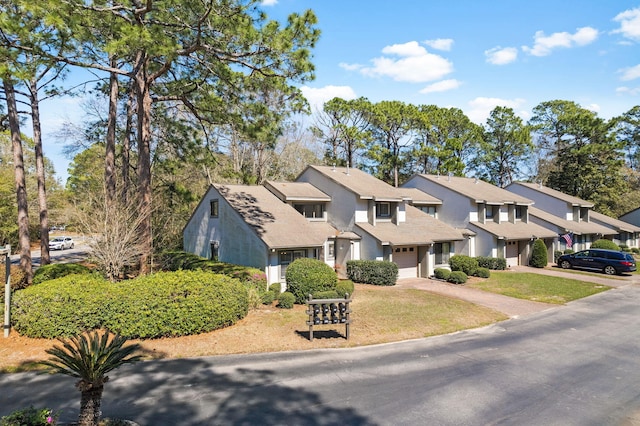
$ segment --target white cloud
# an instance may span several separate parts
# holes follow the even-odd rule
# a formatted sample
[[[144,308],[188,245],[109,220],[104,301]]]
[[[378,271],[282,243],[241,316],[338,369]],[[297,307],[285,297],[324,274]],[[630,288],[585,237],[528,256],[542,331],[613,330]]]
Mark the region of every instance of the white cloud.
[[[611,32],[615,33],[619,33],[623,35],[623,37],[636,41],[640,41],[640,8],[636,8],[627,10],[617,15],[613,20],[620,22],[620,28]]]
[[[640,78],[640,64],[635,66],[619,70],[618,72],[622,74],[623,75],[619,78],[623,81],[628,81]]]
[[[584,108],[590,111],[598,113],[601,109],[600,105],[596,104],[589,104],[587,105],[583,105],[583,109]]]
[[[278,0],[263,0],[261,3],[262,6],[273,6],[277,4],[278,2]]]
[[[438,55],[429,53],[425,48],[421,46],[415,40],[407,43],[387,46],[382,49],[382,53],[389,56],[384,56],[372,59],[373,67],[363,67],[359,70],[363,75],[374,77],[384,76],[389,77],[396,81],[400,81],[416,83],[438,80],[453,71],[453,66],[451,62],[444,58]],[[399,58],[392,57],[397,55]]]
[[[318,88],[313,88],[306,86],[302,86],[300,89],[302,93],[310,104],[312,112],[321,111],[324,103],[336,97],[339,97],[346,100],[356,99],[356,95],[353,89],[348,86],[336,86],[331,85]]]
[[[638,95],[640,94],[640,87],[632,88],[624,86],[623,86],[616,88],[616,93],[621,94],[628,94],[633,96]]]
[[[518,51],[516,48],[511,47],[503,48],[499,46],[485,51],[486,61],[489,63],[496,65],[504,65],[513,62],[517,59]]]
[[[524,99],[515,99],[511,100],[496,98],[478,97],[468,103],[470,109],[464,111],[471,121],[477,124],[484,124],[489,116],[492,110],[498,106],[507,107],[513,109],[516,114],[525,120],[528,118],[528,112],[524,111],[516,111],[525,101]]]
[[[430,47],[437,50],[448,51],[450,51],[453,45],[454,41],[453,39],[434,39],[432,40],[425,40],[424,43],[425,44]]]
[[[339,63],[339,67],[349,71],[356,71],[362,68],[363,66],[359,64],[353,64],[343,63]]]
[[[534,47],[522,46],[523,51],[534,56],[546,56],[552,53],[553,50],[559,48],[570,48],[578,46],[583,46],[591,43],[597,39],[599,33],[596,29],[589,27],[578,28],[574,35],[567,32],[560,32],[545,36],[543,31],[537,31],[534,37]]]
[[[448,80],[443,80],[432,84],[426,87],[419,91],[419,93],[424,94],[435,92],[442,92],[452,90],[458,88],[462,84],[460,81],[453,79],[446,79]]]

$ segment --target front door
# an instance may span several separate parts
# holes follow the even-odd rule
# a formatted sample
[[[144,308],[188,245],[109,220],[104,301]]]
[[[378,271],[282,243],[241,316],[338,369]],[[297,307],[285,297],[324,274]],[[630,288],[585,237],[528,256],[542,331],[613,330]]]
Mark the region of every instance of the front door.
[[[507,241],[506,244],[506,256],[505,254],[507,265],[508,267],[515,266],[519,265],[518,258],[518,241]]]

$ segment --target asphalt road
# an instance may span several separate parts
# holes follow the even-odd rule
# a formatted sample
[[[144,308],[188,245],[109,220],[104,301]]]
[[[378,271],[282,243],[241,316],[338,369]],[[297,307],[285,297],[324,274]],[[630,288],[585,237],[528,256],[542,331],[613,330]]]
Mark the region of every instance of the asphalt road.
[[[131,419],[142,425],[523,425],[629,425],[634,424],[633,415],[640,403],[640,286],[628,285],[571,303],[566,306],[513,319],[487,327],[443,336],[363,348],[150,361],[124,367],[112,373],[104,394],[102,415]],[[73,421],[79,408],[79,395],[71,378],[22,373],[0,376],[0,416],[27,405],[52,407],[62,410],[62,421]],[[351,333],[359,333],[355,323]]]

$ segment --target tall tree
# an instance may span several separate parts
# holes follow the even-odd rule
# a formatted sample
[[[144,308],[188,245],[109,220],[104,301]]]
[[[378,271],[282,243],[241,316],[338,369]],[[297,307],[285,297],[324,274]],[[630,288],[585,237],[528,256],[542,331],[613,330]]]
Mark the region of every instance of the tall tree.
[[[417,110],[415,106],[398,101],[382,101],[373,105],[367,117],[374,142],[369,148],[366,154],[373,162],[371,168],[377,177],[396,187],[399,185],[402,150],[411,144],[412,133],[414,129],[413,124],[416,118]]]
[[[476,172],[478,176],[502,188],[519,178],[524,177],[523,166],[533,150],[532,138],[528,128],[511,108],[498,106],[491,113],[486,125],[479,155],[474,162]]]
[[[613,130],[617,139],[624,143],[627,154],[627,163],[629,167],[636,171],[640,171],[640,106],[635,106],[621,116],[613,118]]]

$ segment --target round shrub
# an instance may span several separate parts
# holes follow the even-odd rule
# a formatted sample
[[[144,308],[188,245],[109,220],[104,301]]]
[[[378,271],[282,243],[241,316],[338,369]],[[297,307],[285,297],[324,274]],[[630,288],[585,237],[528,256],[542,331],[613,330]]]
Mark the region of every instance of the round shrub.
[[[269,291],[274,293],[275,294],[280,294],[282,291],[282,284],[280,283],[274,283],[269,286]]]
[[[487,268],[485,268],[479,267],[476,272],[476,276],[482,278],[489,278],[490,276],[490,270]]]
[[[105,313],[103,326],[128,338],[147,338],[170,337],[203,333],[231,325],[245,317],[248,311],[248,297],[246,289],[240,281],[227,276],[204,271],[177,271],[175,272],[162,272],[118,283],[114,291],[114,297],[110,302],[109,308]]]
[[[291,292],[285,291],[279,295],[277,307],[282,308],[289,309],[293,308],[295,301],[295,297]]]
[[[314,299],[336,299],[340,297],[338,293],[334,290],[327,290],[329,291],[325,291],[317,292],[313,294],[312,295]]]
[[[443,280],[447,280],[449,277],[451,273],[451,271],[445,268],[437,268],[434,270],[434,274],[435,278]]]
[[[452,271],[447,281],[451,283],[457,284],[461,284],[466,283],[466,282],[468,278],[467,274],[461,271]]]
[[[308,258],[299,258],[292,262],[286,269],[286,278],[287,290],[295,296],[296,303],[303,304],[307,299],[308,295],[316,292],[335,289],[337,282],[337,275],[332,268],[320,260]]]
[[[267,305],[269,305],[273,303],[273,302],[276,298],[277,294],[271,291],[268,291],[262,295],[262,304]]]
[[[540,239],[535,239],[532,250],[531,257],[529,264],[530,266],[538,268],[543,268],[547,265],[548,261],[547,256],[547,249],[544,241]]]
[[[87,274],[92,273],[90,269],[84,265],[71,263],[67,264],[50,264],[39,267],[35,272],[32,283],[34,284],[38,284],[44,281],[51,280],[73,274]]]
[[[26,288],[28,284],[27,282],[25,273],[19,265],[13,265],[13,263],[10,267],[11,288],[13,291],[21,289]],[[2,287],[0,298],[4,298],[4,287],[6,280],[6,267],[4,263],[0,267],[0,287]]]
[[[574,253],[574,250],[570,249],[565,249],[563,252],[563,254],[570,254]]]
[[[355,292],[355,287],[354,283],[350,280],[340,280],[336,286],[335,290],[338,295],[338,297],[343,298],[348,294],[350,297],[353,296],[354,290]]]
[[[606,249],[620,251],[620,247],[617,244],[610,240],[604,239],[599,239],[592,243],[591,248]]]
[[[70,337],[101,326],[103,317],[110,309],[109,305],[113,297],[114,284],[110,283],[101,277],[93,275],[69,275],[58,279],[46,281],[34,286],[18,291],[13,295],[11,317],[13,325],[18,333],[24,336],[42,338]]]
[[[349,260],[347,263],[347,275],[349,279],[356,283],[361,283],[374,285],[389,286],[395,285],[398,277],[398,267],[396,263],[388,261],[368,260]]]
[[[450,257],[449,264],[452,271],[461,271],[470,276],[474,275],[478,266],[477,260],[469,256],[463,255],[455,255]]]

